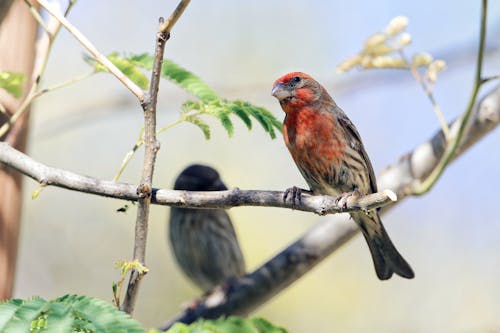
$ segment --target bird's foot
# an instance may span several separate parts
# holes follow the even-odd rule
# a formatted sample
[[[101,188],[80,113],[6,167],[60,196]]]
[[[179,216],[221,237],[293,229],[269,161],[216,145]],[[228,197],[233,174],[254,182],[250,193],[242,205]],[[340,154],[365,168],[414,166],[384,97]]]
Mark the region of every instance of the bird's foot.
[[[297,205],[297,201],[299,205],[302,203],[302,193],[307,193],[311,194],[313,192],[294,186],[293,187],[286,189],[284,193],[283,199],[284,203],[286,203],[288,198],[290,198],[292,204],[292,208],[295,208]]]
[[[355,190],[351,192],[349,192],[343,193],[337,197],[335,201],[336,201],[337,205],[342,209],[346,209],[348,205],[349,205],[357,201],[361,195],[359,191]]]

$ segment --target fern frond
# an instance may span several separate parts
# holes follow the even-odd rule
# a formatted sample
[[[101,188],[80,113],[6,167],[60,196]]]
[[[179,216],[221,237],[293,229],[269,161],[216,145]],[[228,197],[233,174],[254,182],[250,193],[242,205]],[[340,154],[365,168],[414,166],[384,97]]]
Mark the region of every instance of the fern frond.
[[[143,333],[143,329],[139,323],[126,314],[105,301],[90,297],[74,295],[68,295],[49,301],[39,298],[34,298],[26,300],[13,299],[0,304],[0,332],[32,332],[36,333],[47,332],[67,332],[110,333],[114,332]]]

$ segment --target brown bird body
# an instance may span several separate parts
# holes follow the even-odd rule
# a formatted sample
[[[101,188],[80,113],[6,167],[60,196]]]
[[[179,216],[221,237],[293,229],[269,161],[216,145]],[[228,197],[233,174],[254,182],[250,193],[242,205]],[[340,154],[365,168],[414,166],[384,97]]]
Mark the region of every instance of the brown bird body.
[[[314,194],[332,195],[346,198],[354,193],[364,195],[377,192],[376,180],[371,163],[363,145],[359,134],[354,125],[321,85],[308,75],[300,72],[292,72],[276,80],[273,87],[273,95],[279,100],[283,110],[286,114],[283,126],[284,141],[301,173]],[[413,278],[414,274],[410,266],[398,252],[384,229],[377,210],[366,212],[356,212],[350,214],[360,228],[368,244],[374,263],[377,276],[382,280],[388,279],[395,273],[406,278]]]

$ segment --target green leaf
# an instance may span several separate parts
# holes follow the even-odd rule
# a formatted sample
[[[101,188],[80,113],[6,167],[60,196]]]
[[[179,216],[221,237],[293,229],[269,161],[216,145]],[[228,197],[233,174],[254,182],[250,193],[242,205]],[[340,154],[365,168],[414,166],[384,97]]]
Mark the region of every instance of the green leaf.
[[[4,332],[29,332],[32,327],[32,321],[36,321],[38,324],[38,317],[44,314],[42,313],[45,309],[48,302],[40,298],[33,298],[28,301],[21,303],[17,309],[14,315],[9,322],[7,322],[4,328]],[[38,325],[36,324],[33,326],[38,327]]]
[[[221,318],[214,320],[207,320],[201,319],[189,325],[178,323],[174,324],[166,333],[246,333],[288,333],[285,329],[274,325],[265,319],[259,318],[244,318],[235,316],[231,316],[227,318]]]
[[[282,126],[281,122],[276,119],[268,110],[262,107],[257,107],[245,102],[240,101],[236,101],[245,108],[248,112],[250,114],[254,117],[269,134],[273,139],[276,138],[275,129],[281,131]]]
[[[281,122],[276,119],[273,114],[266,109],[241,100],[229,101],[218,96],[216,92],[197,76],[189,71],[169,60],[164,60],[162,67],[161,76],[168,79],[199,99],[200,100],[189,100],[183,103],[181,107],[181,115],[182,119],[195,125],[200,128],[207,139],[210,139],[210,127],[199,117],[203,115],[209,115],[215,117],[219,120],[230,137],[234,135],[234,126],[230,116],[232,114],[240,118],[248,129],[252,129],[252,118],[255,118],[272,139],[276,138],[276,134],[275,129],[281,131]],[[107,57],[128,76],[132,79],[131,77],[142,78],[147,86],[147,79],[137,67],[147,70],[151,70],[153,66],[154,57],[146,53],[127,56],[120,56],[116,53],[112,53]],[[94,60],[90,58],[86,60],[91,62],[97,71],[105,70],[102,66]]]
[[[48,315],[43,328],[48,327],[50,330],[50,332],[71,332],[73,325],[73,319],[70,306],[68,307],[60,303],[52,302],[48,304],[48,311],[51,315],[49,319]]]
[[[162,77],[166,78],[174,82],[199,99],[204,102],[208,102],[219,99],[219,98],[215,91],[211,88],[203,81],[199,77],[178,65],[173,62],[169,60],[164,60],[162,67],[162,71],[161,73]]]
[[[208,102],[219,99],[215,91],[197,76],[189,71],[169,60],[164,60],[162,67],[161,76],[175,83],[194,96],[205,102]],[[148,70],[152,70],[154,60],[153,56],[146,53],[131,56],[129,60],[133,61],[136,65]]]
[[[36,333],[47,332],[64,332],[115,333],[144,333],[143,329],[139,323],[126,314],[105,301],[90,297],[73,295],[68,295],[49,301],[38,298],[23,300],[13,299],[0,304],[0,332],[32,332]]]
[[[145,74],[140,70],[138,65],[131,57],[121,56],[116,52],[115,52],[108,55],[107,58],[126,76],[141,88],[144,89],[148,89],[149,81]],[[86,56],[85,61],[95,68],[93,69],[97,72],[109,72],[106,68],[92,57]]]
[[[20,98],[23,93],[23,84],[27,81],[26,77],[23,73],[17,72],[0,72],[0,88],[2,88],[10,94],[16,98]]]
[[[0,332],[4,332],[5,331],[5,327],[13,318],[16,312],[21,305],[22,305],[23,301],[19,299],[13,299],[8,302],[2,303],[0,303]]]
[[[228,106],[234,114],[236,114],[245,124],[250,131],[252,128],[252,122],[249,116],[247,111],[241,107],[238,103],[230,103]]]
[[[199,116],[204,115],[214,116],[221,121],[221,123],[228,133],[230,137],[234,134],[234,126],[229,116],[233,114],[239,117],[244,122],[248,129],[252,129],[252,122],[250,117],[254,117],[269,134],[273,140],[276,136],[275,129],[281,131],[281,122],[276,119],[269,111],[264,108],[252,105],[250,103],[238,100],[234,101],[229,101],[220,99],[205,103],[202,101],[193,101],[191,100],[184,102],[181,108],[181,113],[186,121],[192,122],[192,120],[185,117],[192,111],[198,111],[195,118],[199,119]]]
[[[154,57],[150,55],[147,53],[144,53],[136,55],[131,55],[129,59],[138,66],[143,68],[147,70],[152,70],[154,61]]]
[[[223,110],[219,110],[221,111],[216,112],[216,116],[221,122],[221,123],[226,130],[228,134],[229,137],[232,137],[234,133],[234,126],[232,122],[229,117],[228,113]]]
[[[147,89],[149,84],[149,80],[142,71],[138,68],[134,62],[127,58],[112,54],[108,56],[108,59],[126,75],[130,79],[140,87],[143,89]]]
[[[190,116],[185,117],[185,121],[189,122],[195,125],[199,128],[200,128],[203,133],[205,137],[205,139],[209,140],[211,136],[211,133],[210,128],[203,120],[198,117],[194,115]]]

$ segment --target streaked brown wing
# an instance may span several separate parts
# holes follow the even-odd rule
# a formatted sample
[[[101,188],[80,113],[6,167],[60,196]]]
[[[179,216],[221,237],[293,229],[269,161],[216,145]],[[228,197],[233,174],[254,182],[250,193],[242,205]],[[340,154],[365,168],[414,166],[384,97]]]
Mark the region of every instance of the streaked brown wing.
[[[355,126],[339,106],[335,106],[334,111],[341,126],[353,137],[357,139],[358,145],[353,148],[360,152],[361,156],[365,160],[368,171],[370,182],[370,186],[373,193],[377,192],[377,188],[376,179],[371,162],[362,142],[361,137]]]

